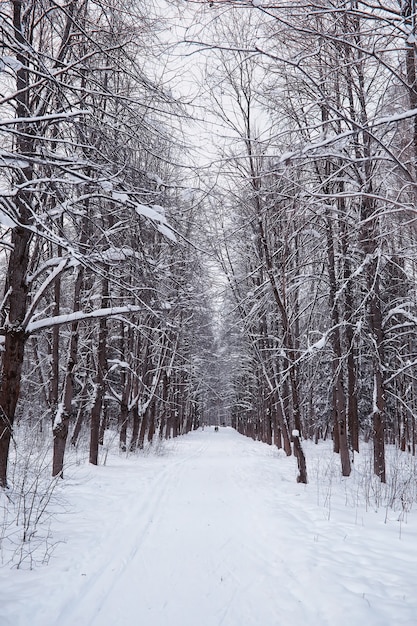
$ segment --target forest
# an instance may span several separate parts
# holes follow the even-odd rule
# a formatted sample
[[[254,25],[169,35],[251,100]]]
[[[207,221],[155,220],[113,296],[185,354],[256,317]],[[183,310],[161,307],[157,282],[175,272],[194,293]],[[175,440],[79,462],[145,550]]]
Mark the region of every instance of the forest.
[[[11,0],[0,3],[0,290],[1,381],[0,386],[0,486],[12,491],[15,478],[41,454],[54,481],[65,477],[66,453],[75,449],[85,450],[90,464],[98,465],[106,436],[117,442],[121,453],[130,454],[206,425],[226,426],[298,457],[298,481],[308,482],[308,467],[302,441],[331,440],[343,476],[348,477],[363,443],[373,445],[372,471],[381,483],[387,482],[386,447],[416,455],[417,366],[417,41],[415,0],[323,0],[300,2],[289,0],[172,0]]]

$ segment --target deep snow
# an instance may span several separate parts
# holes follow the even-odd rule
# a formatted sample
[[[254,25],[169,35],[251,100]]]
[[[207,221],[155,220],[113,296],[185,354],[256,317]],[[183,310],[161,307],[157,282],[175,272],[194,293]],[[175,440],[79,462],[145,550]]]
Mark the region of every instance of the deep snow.
[[[306,486],[295,483],[295,460],[266,445],[246,438],[228,428],[204,429],[165,444],[160,455],[124,457],[109,453],[106,466],[96,468],[83,464],[70,468],[70,477],[58,488],[67,513],[58,515],[51,527],[56,546],[48,565],[31,570],[2,568],[0,572],[0,626],[235,626],[414,626],[417,622],[417,518],[416,511],[394,510],[373,506],[378,497],[374,482],[360,486],[359,470],[350,479],[341,479],[336,457],[325,443],[321,446],[307,445],[310,483]]]

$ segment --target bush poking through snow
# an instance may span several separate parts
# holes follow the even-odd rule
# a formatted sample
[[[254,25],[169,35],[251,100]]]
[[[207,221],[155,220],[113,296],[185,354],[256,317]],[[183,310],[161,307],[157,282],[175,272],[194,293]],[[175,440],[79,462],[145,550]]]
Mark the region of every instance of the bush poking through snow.
[[[387,460],[387,469],[386,484],[382,483],[373,471],[373,455],[372,444],[361,443],[361,453],[355,454],[351,476],[347,479],[341,476],[337,455],[332,451],[331,442],[322,442],[315,446],[312,442],[305,442],[310,472],[310,476],[317,487],[318,504],[323,505],[328,511],[328,516],[330,520],[331,503],[335,485],[343,482],[346,506],[356,508],[365,507],[366,510],[386,509],[386,519],[393,518],[401,522],[405,522],[408,514],[417,502],[417,458],[408,453],[400,451],[393,446],[387,446],[386,454]],[[324,452],[327,445],[329,452]]]
[[[50,527],[52,518],[62,505],[56,489],[61,480],[59,477],[51,478],[51,453],[47,442],[36,441],[33,437],[28,437],[20,444],[15,446],[12,458],[9,488],[0,492],[0,507],[2,521],[0,527],[0,556],[2,564],[18,568],[32,568],[48,561],[55,545],[51,536]]]

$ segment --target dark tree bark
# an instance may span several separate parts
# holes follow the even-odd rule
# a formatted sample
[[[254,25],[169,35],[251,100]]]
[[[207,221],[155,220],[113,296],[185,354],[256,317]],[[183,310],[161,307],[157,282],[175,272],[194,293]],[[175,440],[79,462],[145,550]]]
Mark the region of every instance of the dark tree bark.
[[[307,472],[306,461],[303,449],[298,435],[293,434],[294,455],[297,459],[298,469],[299,473],[297,477],[297,482],[307,484],[308,481],[307,476]]]
[[[292,453],[290,437],[282,406],[281,398],[276,394],[276,400],[274,406],[274,411],[276,414],[276,418],[278,426],[280,439],[282,437],[283,447],[285,452],[287,456],[291,456]]]
[[[343,476],[349,476],[351,472],[351,466],[349,454],[348,439],[346,417],[346,401],[343,377],[342,349],[339,322],[339,312],[336,297],[337,292],[335,262],[333,229],[329,214],[327,212],[326,219],[327,247],[329,282],[330,287],[329,294],[329,301],[333,328],[331,334],[331,339],[333,355],[332,364],[334,385],[333,392],[333,400],[335,419],[335,437],[337,434],[337,444],[339,451]]]
[[[54,445],[52,475],[55,476],[59,475],[63,478],[63,469],[66,443],[68,435],[69,423],[72,411],[72,405],[74,390],[74,371],[77,360],[79,332],[78,334],[79,324],[75,322],[71,326],[71,330],[66,368],[62,396],[62,407],[59,407],[60,414],[58,419],[55,418],[53,425],[53,439]],[[81,267],[78,271],[74,289],[74,297],[73,306],[75,312],[80,310],[80,295],[83,282],[84,271]],[[77,420],[79,427],[74,432],[72,442],[74,446],[81,428],[81,420]]]
[[[345,327],[345,339],[347,351],[347,409],[349,434],[351,445],[353,451],[359,452],[359,426],[357,392],[357,378],[355,362],[355,349],[354,340],[353,321],[352,317],[354,312],[351,278],[351,268],[349,259],[348,236],[348,229],[346,220],[341,218],[341,247],[343,259],[343,276],[345,283],[345,307],[344,311]],[[341,200],[341,214],[345,215],[344,204]]]
[[[11,248],[7,270],[6,292],[9,304],[8,317],[3,328],[5,339],[2,360],[0,395],[0,486],[7,487],[7,469],[9,449],[17,403],[19,398],[26,337],[25,331],[22,325],[27,311],[29,286],[26,279],[30,256],[30,245],[32,233],[29,227],[31,223],[31,201],[30,192],[26,191],[28,182],[33,179],[33,169],[29,162],[16,172],[15,179],[16,186],[15,209],[19,224],[12,231]],[[29,76],[27,68],[30,64],[24,53],[26,42],[23,34],[22,11],[22,0],[13,0],[13,23],[16,42],[16,46],[19,51],[16,56],[17,60],[22,66],[17,72],[16,118],[23,120],[29,115]],[[21,120],[16,126],[16,151],[23,157],[33,155],[34,145],[29,124]]]
[[[133,421],[132,432],[129,447],[130,452],[135,452],[138,442],[140,423],[139,413],[137,403],[133,406],[132,413],[132,423]]]
[[[129,405],[131,398],[132,384],[133,386],[132,373],[124,365],[120,374],[120,384],[122,392],[120,407],[120,412],[119,423],[120,425],[119,446],[124,453],[127,449],[127,432],[129,421]],[[124,324],[123,321],[120,325],[120,357],[125,363],[129,359],[128,355],[133,352],[133,335],[131,329],[129,328],[127,338],[125,335]]]
[[[89,460],[91,464],[98,465],[98,456],[100,433],[100,423],[105,387],[105,380],[107,369],[107,334],[108,334],[106,318],[102,318],[99,323],[98,347],[97,358],[97,369],[95,381],[95,400],[91,412],[90,435],[90,449]],[[108,279],[103,278],[102,283],[102,300],[101,304],[102,308],[108,308],[109,288]]]
[[[147,414],[146,410],[142,415],[142,416],[139,433],[138,442],[138,448],[143,450],[144,446],[145,436],[146,434],[148,422]]]

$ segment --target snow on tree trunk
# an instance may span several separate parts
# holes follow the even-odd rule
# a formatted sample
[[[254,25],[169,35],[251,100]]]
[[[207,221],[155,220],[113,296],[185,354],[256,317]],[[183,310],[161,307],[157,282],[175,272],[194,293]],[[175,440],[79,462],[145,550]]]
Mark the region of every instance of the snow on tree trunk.
[[[299,432],[297,430],[293,430],[292,436],[293,440],[294,451],[294,455],[297,459],[298,469],[299,472],[297,478],[297,482],[307,484],[308,481],[307,476],[307,472],[306,461],[304,453],[300,440]]]

